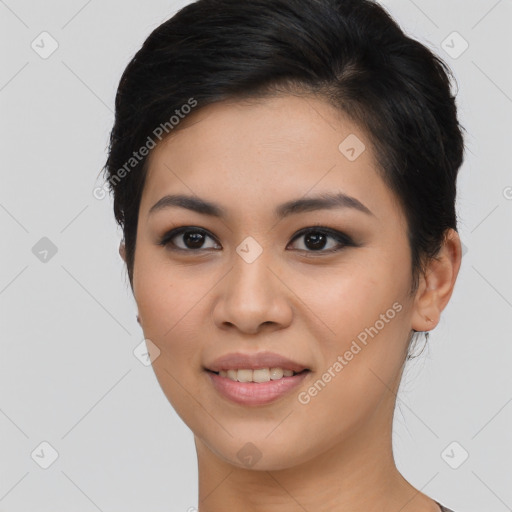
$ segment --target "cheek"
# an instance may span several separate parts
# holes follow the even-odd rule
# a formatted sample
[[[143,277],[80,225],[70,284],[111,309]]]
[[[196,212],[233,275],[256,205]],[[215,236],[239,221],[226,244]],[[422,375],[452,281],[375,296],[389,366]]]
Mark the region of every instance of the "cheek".
[[[319,368],[319,373],[327,372],[325,378],[329,382],[322,394],[327,401],[338,403],[348,410],[356,410],[366,403],[371,408],[371,402],[377,402],[387,386],[391,387],[402,366],[408,331],[408,317],[404,291],[409,284],[406,268],[390,270],[395,265],[382,259],[379,261],[361,263],[325,276],[317,275],[313,283],[302,283],[308,290],[306,297],[310,322],[307,329],[312,335],[322,354],[323,368]],[[304,288],[299,294],[307,293]],[[340,416],[339,421],[345,421]]]
[[[201,366],[202,346],[208,342],[208,335],[211,331],[211,292],[220,277],[207,265],[178,265],[160,252],[145,248],[141,243],[134,270],[134,293],[145,337],[150,339],[160,350],[160,356],[154,363],[155,371],[164,366],[175,375],[188,380],[187,373],[198,372]]]
[[[172,265],[161,248],[154,249],[143,237],[137,245],[134,269],[134,295],[145,332],[157,338],[161,338],[183,317],[196,297],[200,293],[198,289],[199,281],[184,277],[191,274],[176,265]]]
[[[349,437],[365,427],[380,406],[392,410],[394,395],[390,390],[395,388],[403,361],[403,350],[405,343],[406,306],[396,285],[387,280],[379,280],[375,271],[370,278],[362,272],[330,280],[308,297],[307,304],[324,322],[311,322],[316,325],[325,323],[330,328],[321,327],[313,335],[321,353],[322,363],[310,385],[302,389],[296,416],[297,432],[293,432],[294,426],[288,425],[290,438],[296,435],[304,439],[312,439],[311,446],[303,446],[304,450],[318,451],[317,443],[321,443],[326,450],[329,444]]]
[[[197,401],[190,397],[199,397],[201,389],[198,379],[201,369],[200,359],[201,345],[204,341],[204,320],[209,314],[206,308],[206,301],[201,301],[209,287],[207,281],[192,278],[185,273],[169,268],[164,269],[156,264],[145,266],[137,275],[136,301],[143,326],[144,336],[157,346],[160,352],[152,364],[157,379],[162,390],[178,415],[188,424],[197,413],[196,409]]]
[[[315,321],[319,333],[334,348],[340,348],[366,328],[373,325],[398,301],[402,301],[404,285],[396,271],[390,271],[390,265],[381,260],[377,262],[361,258],[357,264],[313,273],[304,278],[304,274],[294,279],[294,290],[304,301],[309,311],[308,316]],[[399,319],[394,308],[388,316]],[[305,310],[304,306],[298,306]]]
[[[136,300],[140,316],[142,320],[145,335],[152,340],[164,351],[170,351],[174,354],[183,347],[192,346],[203,322],[199,322],[199,317],[205,318],[207,313],[204,309],[205,301],[201,301],[207,289],[208,281],[187,277],[175,269],[161,269],[156,265],[139,274],[139,280],[136,292]]]

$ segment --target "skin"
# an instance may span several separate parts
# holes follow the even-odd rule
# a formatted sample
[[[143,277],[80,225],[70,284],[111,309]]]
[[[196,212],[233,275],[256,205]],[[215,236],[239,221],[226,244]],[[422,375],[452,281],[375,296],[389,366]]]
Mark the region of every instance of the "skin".
[[[433,330],[451,296],[460,266],[461,248],[458,234],[450,229],[437,259],[431,262],[415,294],[411,295],[411,256],[406,234],[406,220],[395,196],[379,177],[370,140],[364,131],[319,97],[282,94],[251,102],[221,102],[191,113],[179,128],[153,150],[140,206],[132,287],[145,337],[161,350],[152,364],[163,393],[194,434],[199,470],[199,511],[240,510],[252,512],[332,511],[371,512],[439,512],[434,501],[407,482],[397,469],[392,454],[392,420],[411,330]],[[231,351],[254,352],[272,350],[302,363],[312,370],[299,388],[267,406],[242,406],[228,401],[216,392],[202,366]],[[279,220],[272,213],[276,206],[290,200],[332,191],[347,193],[368,207],[373,216],[347,207],[298,213]],[[375,324],[396,302],[403,306],[334,377],[307,404],[299,403],[298,393],[308,390],[366,328]],[[175,206],[149,214],[149,210],[164,194],[183,193],[215,202],[228,212],[222,220]],[[335,253],[326,252],[339,244],[330,236],[318,251],[306,236],[294,237],[298,230],[317,225],[335,229],[351,237],[357,246],[343,246]],[[157,244],[170,229],[182,226],[200,227],[209,232],[196,252],[181,234],[172,239],[182,252]],[[355,161],[348,160],[337,147],[350,134],[355,134],[367,147]],[[235,250],[250,235],[262,248],[261,256],[249,264]],[[251,467],[236,453],[250,441],[261,458]]]

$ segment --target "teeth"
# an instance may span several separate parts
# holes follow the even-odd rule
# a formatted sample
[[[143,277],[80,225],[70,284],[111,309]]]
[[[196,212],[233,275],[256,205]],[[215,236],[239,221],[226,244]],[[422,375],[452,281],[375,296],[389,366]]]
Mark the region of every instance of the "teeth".
[[[240,369],[236,370],[232,369],[228,370],[221,370],[219,373],[220,376],[228,378],[235,381],[244,382],[267,382],[271,380],[277,380],[283,377],[289,377],[295,374],[292,370],[277,368],[264,368],[255,370],[247,369]]]

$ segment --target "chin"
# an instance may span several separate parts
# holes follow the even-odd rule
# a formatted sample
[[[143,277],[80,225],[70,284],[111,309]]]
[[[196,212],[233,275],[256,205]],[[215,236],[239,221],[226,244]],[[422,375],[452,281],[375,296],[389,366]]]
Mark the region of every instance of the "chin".
[[[321,447],[308,447],[304,442],[304,434],[295,439],[283,430],[281,435],[277,434],[277,429],[269,435],[272,430],[257,428],[258,434],[254,435],[253,429],[247,429],[247,435],[243,435],[243,430],[239,428],[235,429],[238,435],[231,437],[221,428],[214,430],[210,427],[204,437],[196,434],[196,448],[198,437],[204,446],[216,456],[228,464],[241,468],[258,471],[276,471],[289,469],[310,461]],[[225,429],[230,431],[230,426]]]

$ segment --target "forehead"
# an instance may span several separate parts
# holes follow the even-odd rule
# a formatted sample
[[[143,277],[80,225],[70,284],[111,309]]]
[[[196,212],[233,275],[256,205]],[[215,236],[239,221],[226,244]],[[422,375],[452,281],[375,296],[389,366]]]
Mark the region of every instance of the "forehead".
[[[147,211],[164,193],[187,193],[205,198],[212,198],[232,209],[257,210],[271,202],[282,203],[289,199],[322,192],[341,192],[356,197],[378,215],[397,207],[394,196],[379,176],[371,141],[363,130],[337,109],[317,97],[288,95],[245,101],[218,102],[204,107],[185,118],[178,130],[162,141],[149,155],[148,172],[141,207]]]

